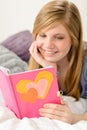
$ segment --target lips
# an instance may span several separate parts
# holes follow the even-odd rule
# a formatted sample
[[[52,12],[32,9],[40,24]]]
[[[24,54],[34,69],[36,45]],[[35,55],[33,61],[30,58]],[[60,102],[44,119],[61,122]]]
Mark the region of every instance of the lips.
[[[53,56],[57,53],[59,52],[57,51],[52,51],[54,50],[50,51],[46,50],[41,50],[42,55],[45,56]]]

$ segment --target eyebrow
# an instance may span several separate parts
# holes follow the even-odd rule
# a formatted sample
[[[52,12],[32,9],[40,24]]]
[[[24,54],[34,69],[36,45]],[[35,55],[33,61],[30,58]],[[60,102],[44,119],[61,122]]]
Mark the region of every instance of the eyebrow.
[[[56,33],[53,35],[65,35],[62,33]],[[46,34],[46,32],[41,32],[38,34]]]
[[[56,35],[65,35],[61,33],[56,33],[58,34],[53,34]]]

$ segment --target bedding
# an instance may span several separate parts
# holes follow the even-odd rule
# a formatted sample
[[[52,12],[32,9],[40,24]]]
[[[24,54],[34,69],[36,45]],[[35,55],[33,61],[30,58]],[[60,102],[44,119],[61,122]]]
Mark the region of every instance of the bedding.
[[[0,44],[2,45],[13,52],[16,53],[17,57],[18,56],[23,60],[27,62],[28,62],[30,55],[29,50],[28,50],[32,42],[32,35],[30,31],[28,30],[23,30],[25,31],[21,31],[17,33],[10,36],[2,42]]]
[[[11,73],[21,72],[27,70],[27,63],[24,61],[13,52],[11,51],[5,47],[1,45],[0,46],[0,66],[6,67],[6,68],[10,69]]]
[[[69,124],[58,120],[52,120],[44,117],[36,118],[30,118],[30,119],[25,117],[22,119],[21,120],[17,118],[13,112],[11,110],[4,106],[4,100],[0,91],[0,130],[23,130],[21,129],[30,130],[86,130],[87,128],[87,121],[83,121],[83,120],[76,123],[72,125]],[[10,69],[11,73],[21,72],[27,70],[27,64],[30,56],[29,51],[28,49],[32,41],[32,36],[30,32],[26,30],[25,30],[11,36],[1,43],[0,44],[0,66],[2,66],[6,67]],[[82,99],[81,97],[79,101],[75,101],[75,99],[71,97],[67,96],[63,96],[63,99],[67,101],[72,111],[72,112],[80,114],[86,112],[87,110],[87,99]],[[84,48],[86,51],[86,45],[87,45],[86,43]]]
[[[25,130],[23,129],[28,130],[87,130],[87,121],[83,121],[83,120],[76,123],[72,125],[69,124],[58,120],[52,120],[44,117],[36,118],[30,118],[30,119],[25,117],[22,119],[21,120],[16,117],[13,112],[6,107],[2,105],[0,107],[0,130],[23,130],[21,129]],[[83,113],[86,109],[87,111],[87,101],[84,99],[80,99],[79,101],[75,102],[74,98],[65,96],[64,98],[63,96],[64,100],[66,100],[68,102],[72,110],[73,111],[79,113]]]

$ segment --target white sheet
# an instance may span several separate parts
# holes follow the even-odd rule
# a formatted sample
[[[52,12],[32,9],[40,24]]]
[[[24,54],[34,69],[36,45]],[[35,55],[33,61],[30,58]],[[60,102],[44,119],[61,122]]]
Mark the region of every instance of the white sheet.
[[[21,120],[16,117],[12,111],[2,105],[0,107],[0,130],[23,130],[21,129],[26,130],[87,130],[87,121],[80,121],[73,125],[71,125],[67,123],[57,120],[53,120],[46,118],[42,117],[38,118],[30,118],[32,119],[26,118],[26,117]],[[79,100],[81,101],[75,102],[74,103],[74,98],[68,97],[62,97],[68,102],[70,107],[71,107],[72,111],[76,112],[77,113],[82,113],[86,111],[87,109],[87,100],[81,99]]]

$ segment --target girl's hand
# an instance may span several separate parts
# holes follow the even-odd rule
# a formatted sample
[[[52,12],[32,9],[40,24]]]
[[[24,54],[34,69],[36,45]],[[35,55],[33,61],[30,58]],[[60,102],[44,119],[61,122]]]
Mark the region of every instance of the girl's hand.
[[[57,67],[56,63],[48,62],[50,61],[45,60],[39,51],[39,47],[37,45],[37,41],[34,41],[31,46],[29,50],[31,55],[32,55],[32,56],[36,61],[37,63],[44,67],[53,66],[57,71]]]
[[[39,109],[39,114],[44,117],[47,117],[51,119],[55,119],[59,120],[72,124],[74,121],[74,115],[71,111],[67,103],[63,101],[63,104],[50,104],[52,103],[46,104],[42,107],[44,108]]]

